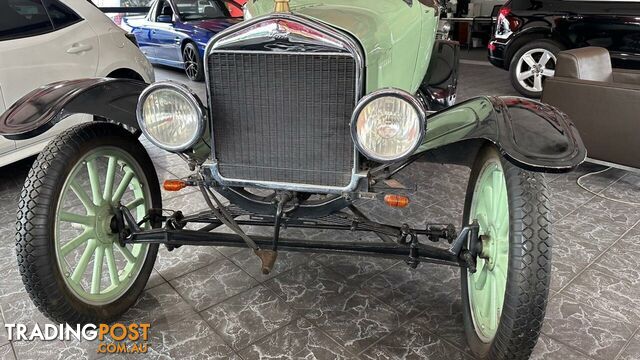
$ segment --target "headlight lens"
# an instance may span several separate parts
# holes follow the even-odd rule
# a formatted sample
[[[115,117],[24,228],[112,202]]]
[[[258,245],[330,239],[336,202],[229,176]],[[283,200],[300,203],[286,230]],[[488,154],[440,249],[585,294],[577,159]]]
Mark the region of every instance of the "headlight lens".
[[[368,158],[375,161],[384,162],[396,161],[412,154],[420,144],[425,131],[425,111],[419,102],[412,95],[400,90],[383,90],[365,97],[356,108],[352,122],[352,134],[360,152]]]
[[[185,86],[169,82],[161,82],[149,86],[141,95],[138,103],[137,112],[138,122],[142,131],[149,140],[157,146],[168,151],[179,152],[189,149],[201,138],[204,130],[204,120],[201,102]]]

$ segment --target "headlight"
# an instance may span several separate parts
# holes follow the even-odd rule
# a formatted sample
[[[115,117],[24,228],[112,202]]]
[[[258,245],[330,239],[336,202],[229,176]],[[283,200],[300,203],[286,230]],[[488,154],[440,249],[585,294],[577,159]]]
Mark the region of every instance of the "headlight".
[[[153,84],[146,88],[139,97],[137,108],[137,118],[139,126],[143,133],[153,144],[167,151],[176,152],[184,151],[192,147],[202,137],[205,127],[205,122],[202,102],[186,86],[167,81]]]
[[[426,113],[423,107],[417,99],[408,93],[400,90],[392,89],[385,89],[373,93],[362,99],[356,108],[352,120],[352,136],[360,152],[369,159],[381,162],[389,162],[402,159],[412,154],[420,145],[425,132]]]

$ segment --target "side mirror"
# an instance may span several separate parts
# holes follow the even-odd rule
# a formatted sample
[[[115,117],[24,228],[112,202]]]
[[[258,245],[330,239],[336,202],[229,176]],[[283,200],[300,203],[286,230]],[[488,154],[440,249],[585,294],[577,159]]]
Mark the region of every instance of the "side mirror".
[[[157,15],[156,21],[162,23],[173,23],[173,20],[171,15],[159,15],[158,17]]]

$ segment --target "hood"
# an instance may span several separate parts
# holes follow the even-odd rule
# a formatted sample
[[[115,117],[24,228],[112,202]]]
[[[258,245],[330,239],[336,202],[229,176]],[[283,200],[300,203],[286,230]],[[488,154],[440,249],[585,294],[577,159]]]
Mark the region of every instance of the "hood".
[[[434,7],[423,5],[424,1],[413,0],[410,5],[404,0],[290,0],[291,12],[316,20],[350,33],[359,41],[365,51],[367,71],[367,93],[386,87],[395,87],[415,94],[426,72],[435,38],[438,16]],[[253,17],[270,14],[274,8],[274,0],[257,0],[247,2],[247,9]]]
[[[212,32],[217,33],[225,29],[242,21],[242,18],[220,18],[218,19],[207,19],[199,20],[185,21],[184,23],[192,26],[201,30],[211,31]]]

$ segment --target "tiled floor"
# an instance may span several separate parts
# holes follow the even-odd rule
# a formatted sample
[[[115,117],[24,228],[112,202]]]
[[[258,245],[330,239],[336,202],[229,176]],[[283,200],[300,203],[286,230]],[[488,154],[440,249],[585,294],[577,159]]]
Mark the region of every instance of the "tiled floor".
[[[126,314],[123,321],[144,321],[152,324],[149,354],[134,358],[254,359],[269,358],[454,359],[470,358],[463,335],[458,269],[424,264],[415,271],[396,261],[327,255],[280,254],[274,273],[266,277],[260,274],[257,260],[246,250],[183,247],[170,253],[162,248],[147,290],[135,307]],[[552,291],[542,335],[534,353],[534,359],[640,359],[640,354],[640,237],[640,207],[613,202],[580,189],[575,180],[581,175],[602,168],[586,164],[573,174],[549,176],[556,231]],[[407,211],[391,211],[376,203],[361,204],[362,209],[378,220],[407,222],[419,227],[427,221],[459,223],[468,170],[459,167],[417,163],[399,178],[406,184],[416,184],[420,193]],[[30,163],[25,161],[0,170],[0,323],[43,323],[47,321],[34,307],[23,289],[14,259],[13,224],[18,193]],[[0,359],[99,359],[94,342],[8,342],[2,326],[0,332]],[[510,94],[506,73],[491,67],[462,65],[461,98],[481,93]],[[587,186],[600,195],[640,203],[640,175],[611,170],[586,180]],[[151,153],[161,179],[186,175],[179,159],[152,148]],[[197,192],[165,196],[164,207],[193,211],[205,208]],[[350,235],[323,232],[313,237],[336,240],[354,238]],[[283,236],[309,236],[310,231],[286,230]],[[175,77],[175,72],[159,69],[159,77]]]

